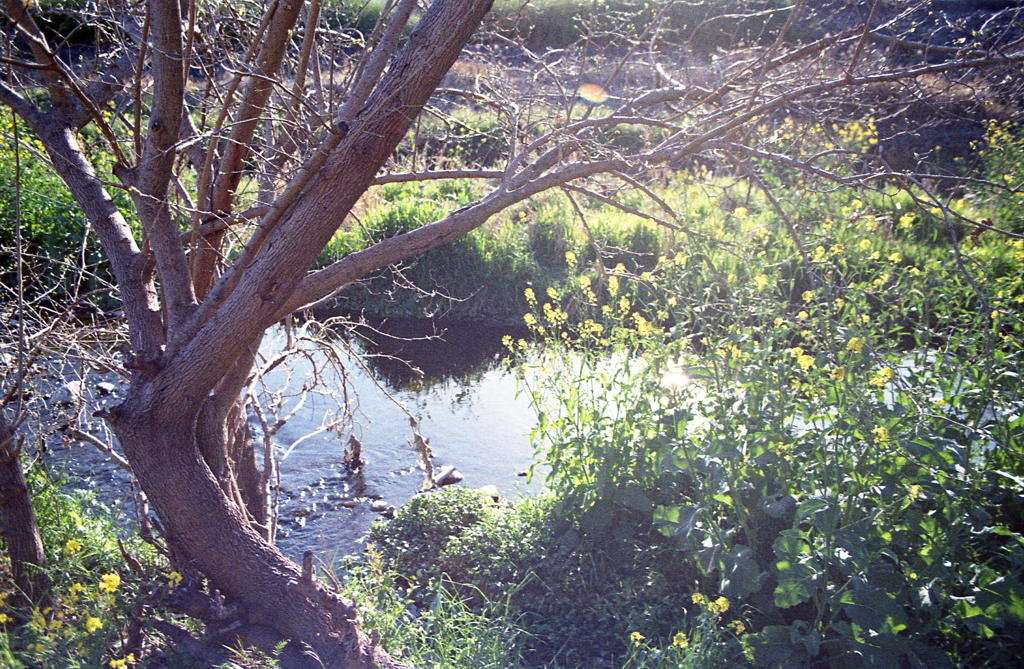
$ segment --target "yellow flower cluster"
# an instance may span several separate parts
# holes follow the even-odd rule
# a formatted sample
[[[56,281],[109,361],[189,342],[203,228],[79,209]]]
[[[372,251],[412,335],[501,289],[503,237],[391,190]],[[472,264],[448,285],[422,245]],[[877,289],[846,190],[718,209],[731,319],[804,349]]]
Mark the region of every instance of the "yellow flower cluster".
[[[857,121],[846,123],[841,126],[837,124],[833,124],[832,128],[837,134],[841,142],[846,145],[863,150],[878,143],[878,137],[876,124],[874,120],[869,118],[866,122],[862,123]]]
[[[815,361],[814,357],[805,353],[803,348],[799,347],[794,347],[789,350],[791,356],[795,359],[798,365],[802,370],[807,371],[815,367]]]
[[[708,603],[707,607],[710,612],[719,615],[721,615],[728,611],[730,605],[728,600],[724,597],[718,597],[717,599]]]
[[[883,367],[875,371],[869,383],[870,386],[878,388],[884,387],[894,376],[893,370],[887,367]]]
[[[98,588],[105,593],[112,593],[116,591],[121,581],[119,575],[115,574],[106,574],[102,576]]]

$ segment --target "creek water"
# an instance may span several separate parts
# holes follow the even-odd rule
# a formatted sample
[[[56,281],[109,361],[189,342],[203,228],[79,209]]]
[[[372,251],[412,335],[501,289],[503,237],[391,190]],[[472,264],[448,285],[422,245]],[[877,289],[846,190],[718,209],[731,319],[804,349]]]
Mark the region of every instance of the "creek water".
[[[280,471],[278,546],[287,554],[295,557],[307,548],[335,555],[361,552],[368,527],[379,516],[371,504],[401,506],[420,490],[425,478],[412,442],[411,416],[417,420],[419,433],[429,441],[435,470],[451,464],[465,477],[461,485],[473,488],[494,485],[503,497],[512,498],[538,490],[539,482],[528,483],[521,474],[530,466],[532,450],[527,436],[536,419],[526,397],[518,395],[515,376],[504,363],[505,350],[501,340],[511,329],[467,323],[436,323],[422,320],[392,319],[329,338],[328,351],[305,344],[303,356],[293,356],[289,369],[278,369],[267,376],[267,390],[293,392],[314,378],[336,395],[310,394],[273,440]],[[364,466],[359,474],[349,474],[344,465],[345,446],[353,434],[361,443]],[[287,334],[281,329],[270,332],[262,352],[268,358],[285,346]],[[332,430],[322,429],[339,415],[339,398],[346,401],[347,418]],[[281,413],[287,413],[300,400],[294,396],[283,401]]]

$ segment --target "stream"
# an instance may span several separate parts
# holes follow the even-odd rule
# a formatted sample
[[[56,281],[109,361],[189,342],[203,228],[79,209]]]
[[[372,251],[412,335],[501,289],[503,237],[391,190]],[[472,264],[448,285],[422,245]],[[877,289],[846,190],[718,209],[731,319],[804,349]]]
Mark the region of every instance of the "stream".
[[[470,323],[438,323],[419,319],[388,319],[331,339],[331,351],[337,356],[335,366],[326,365],[329,356],[315,350],[307,357],[292,357],[291,371],[275,370],[266,379],[267,389],[294,388],[315,377],[329,390],[346,393],[350,415],[337,428],[316,433],[339,413],[338,398],[317,394],[309,394],[301,408],[274,437],[274,451],[280,467],[278,546],[289,556],[299,556],[306,548],[333,555],[361,552],[367,529],[379,515],[373,508],[402,505],[421,489],[425,476],[413,444],[409,416],[416,418],[419,432],[429,443],[435,474],[444,466],[454,466],[464,477],[461,485],[473,488],[494,485],[503,497],[511,498],[540,489],[536,480],[529,484],[522,475],[531,463],[532,450],[527,437],[536,420],[526,396],[518,396],[515,375],[507,369],[502,339],[511,329]],[[345,446],[353,434],[361,443],[364,465],[358,474],[349,474],[344,465]],[[267,357],[286,345],[284,329],[271,330],[262,349]],[[281,405],[283,414],[299,400],[294,397]],[[261,432],[256,422],[253,435],[259,440]]]

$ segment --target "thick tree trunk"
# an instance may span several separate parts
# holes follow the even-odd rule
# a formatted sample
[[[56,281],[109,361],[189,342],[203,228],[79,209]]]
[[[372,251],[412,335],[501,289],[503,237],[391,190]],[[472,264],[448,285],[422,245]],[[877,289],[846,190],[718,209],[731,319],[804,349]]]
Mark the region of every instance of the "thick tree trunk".
[[[3,522],[3,537],[11,563],[15,584],[34,603],[39,603],[48,597],[49,581],[44,570],[46,560],[42,542],[30,496],[21,466],[17,438],[14,430],[0,412],[0,518]]]
[[[254,530],[247,515],[226,494],[199,452],[196,432],[213,430],[216,426],[199,426],[201,410],[184,399],[175,388],[162,385],[159,378],[136,382],[124,403],[110,412],[109,419],[134,470],[176,548],[225,595],[241,606],[241,614],[250,625],[270,627],[286,638],[307,643],[327,668],[372,667],[400,667],[361,630],[355,612],[337,597],[303,579],[301,571]]]

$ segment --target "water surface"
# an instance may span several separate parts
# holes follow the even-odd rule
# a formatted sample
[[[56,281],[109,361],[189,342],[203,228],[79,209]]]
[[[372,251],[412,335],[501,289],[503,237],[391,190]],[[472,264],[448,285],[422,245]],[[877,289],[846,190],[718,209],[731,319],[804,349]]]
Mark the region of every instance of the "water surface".
[[[281,367],[268,375],[268,389],[299,388],[316,373],[321,384],[347,399],[350,416],[337,428],[302,439],[338,417],[338,399],[310,393],[301,408],[274,437],[275,453],[280,462],[281,487],[278,542],[284,553],[295,556],[308,548],[336,555],[361,551],[368,526],[379,515],[369,507],[377,499],[398,507],[419,491],[425,478],[411,443],[410,415],[418,421],[418,430],[429,442],[435,467],[454,465],[465,477],[461,485],[471,487],[496,486],[502,495],[511,498],[539,489],[537,484],[528,485],[520,474],[530,466],[532,451],[527,436],[536,418],[525,397],[518,396],[515,375],[505,367],[502,338],[510,329],[468,324],[393,319],[358,328],[358,336],[346,334],[331,338],[330,350],[340,364],[327,368],[328,354],[304,344],[308,357],[292,357],[291,373]],[[353,434],[360,440],[366,462],[360,476],[345,472],[343,448]],[[286,334],[281,328],[270,333],[262,351],[268,357],[285,346]],[[284,403],[285,411],[298,400],[292,397]]]

